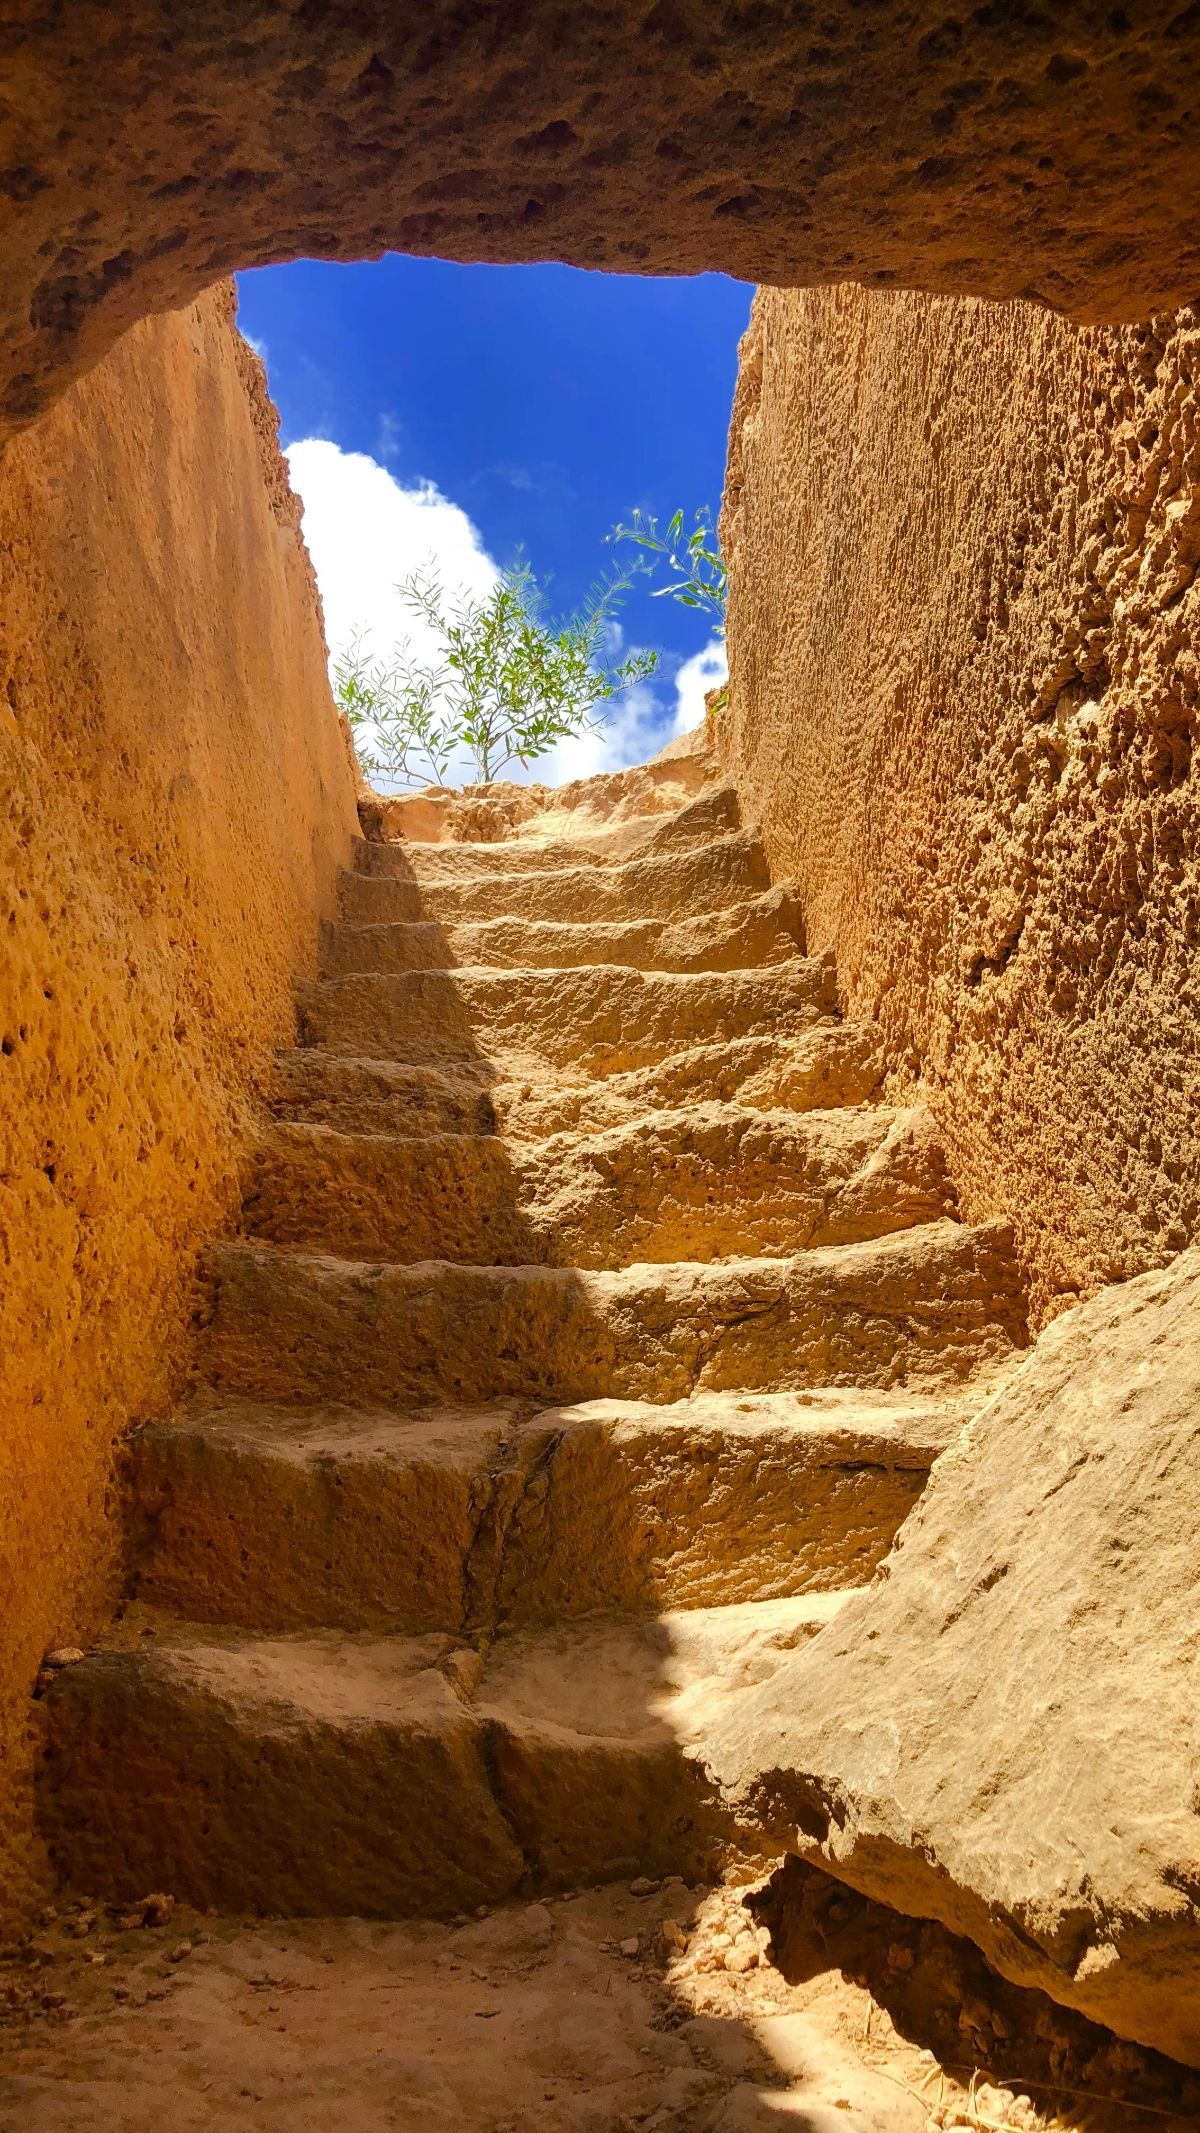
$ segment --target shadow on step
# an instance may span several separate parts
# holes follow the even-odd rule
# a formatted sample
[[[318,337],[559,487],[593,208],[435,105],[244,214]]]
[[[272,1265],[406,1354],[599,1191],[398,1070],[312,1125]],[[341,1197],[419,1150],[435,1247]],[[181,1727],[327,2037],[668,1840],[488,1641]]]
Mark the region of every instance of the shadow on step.
[[[55,1866],[74,1889],[131,1903],[157,1889],[205,1908],[270,1916],[434,1919],[631,1877],[710,1879],[739,1843],[706,1768],[705,1733],[730,1700],[767,1680],[824,1622],[839,1590],[871,1573],[920,1487],[937,1442],[859,1414],[854,1447],[842,1416],[837,1456],[810,1418],[754,1414],[758,1388],[892,1391],[911,1377],[957,1397],[972,1371],[1008,1352],[1021,1313],[999,1244],[948,1225],[781,1260],[579,1271],[545,1265],[545,1236],[523,1216],[514,1160],[486,1107],[523,977],[420,971],[336,979],[308,1018],[309,1055],[292,1054],[288,1101],[314,1124],[378,1135],[488,1135],[488,1202],[503,1213],[504,1258],[352,1256],[352,1230],[328,1234],[329,1171],[300,1169],[277,1233],[240,1240],[214,1252],[214,1297],[195,1399],[175,1424],[156,1423],[135,1448],[137,1552],[126,1609],[103,1647],[48,1684],[38,1818]],[[525,988],[547,1058],[563,1057],[555,1028],[590,979],[577,971],[552,1003],[543,974]],[[592,1049],[621,1057],[625,993],[602,975]],[[622,1400],[641,1416],[579,1419],[560,1410]],[[818,1496],[820,1534],[788,1512],[794,1490]],[[833,2100],[787,2121],[820,2133],[837,2126]],[[697,1418],[698,1390],[730,1396],[726,1415]],[[643,1049],[675,1041],[656,1005]],[[715,2133],[768,2124],[754,2115],[711,2121]],[[705,2018],[737,2034],[740,2018],[719,2008]],[[682,1426],[664,1411],[685,1400],[693,1411]]]

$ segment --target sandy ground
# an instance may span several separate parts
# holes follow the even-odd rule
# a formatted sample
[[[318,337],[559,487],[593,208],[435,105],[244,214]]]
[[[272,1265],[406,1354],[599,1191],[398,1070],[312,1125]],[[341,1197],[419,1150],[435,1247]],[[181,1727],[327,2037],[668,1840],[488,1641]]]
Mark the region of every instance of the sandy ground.
[[[896,2028],[881,1998],[792,1925],[789,1934],[791,1984],[767,1959],[771,1934],[742,1889],[633,1884],[546,1903],[509,1906],[454,1926],[331,1920],[240,1923],[174,1909],[157,1925],[92,1906],[67,1908],[0,1952],[0,2133],[355,2133],[765,2133],[919,2133],[928,2126],[1182,2127],[1196,2120],[1131,2101],[1090,2115],[1086,2105],[998,2087],[967,2066],[946,2072],[932,2050]]]

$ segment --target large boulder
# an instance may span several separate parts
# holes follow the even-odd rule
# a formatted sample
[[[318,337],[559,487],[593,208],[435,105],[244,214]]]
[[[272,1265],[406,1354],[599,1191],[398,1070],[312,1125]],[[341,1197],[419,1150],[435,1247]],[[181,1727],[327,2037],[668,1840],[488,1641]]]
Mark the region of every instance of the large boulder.
[[[1135,2040],[1200,2065],[1200,1250],[1159,1271],[1110,1289],[1054,1324],[935,1469],[931,1485],[871,1587],[737,1712],[716,1750],[724,1783],[792,1847],[866,1893],[971,1937],[997,1969]]]

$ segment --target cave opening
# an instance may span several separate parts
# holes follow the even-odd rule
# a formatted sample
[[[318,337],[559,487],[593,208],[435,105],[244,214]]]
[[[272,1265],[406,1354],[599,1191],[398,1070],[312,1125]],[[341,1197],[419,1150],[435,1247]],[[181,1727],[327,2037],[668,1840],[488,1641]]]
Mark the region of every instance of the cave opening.
[[[710,559],[697,587],[687,538],[696,531],[714,558],[739,341],[748,321],[752,290],[724,276],[650,277],[553,266],[485,266],[393,255],[353,267],[309,260],[239,276],[240,328],[264,363],[324,609],[335,693],[352,711],[372,692],[357,743],[371,781],[385,794],[428,783],[458,786],[492,777],[552,784],[649,760],[665,743],[704,722],[706,697],[725,685],[723,574]],[[397,660],[427,679],[420,711],[429,713],[428,677],[446,647],[412,590],[437,585],[443,620],[467,602],[480,618],[500,579],[528,572],[531,610],[554,630],[601,605],[590,662],[615,684],[574,731],[556,732],[544,715],[481,756],[453,737],[444,751],[379,735],[380,701],[395,728]],[[669,557],[630,538],[638,528],[664,535],[677,511],[682,520]],[[444,699],[434,688],[432,723],[437,728]],[[405,718],[421,689],[410,685]]]

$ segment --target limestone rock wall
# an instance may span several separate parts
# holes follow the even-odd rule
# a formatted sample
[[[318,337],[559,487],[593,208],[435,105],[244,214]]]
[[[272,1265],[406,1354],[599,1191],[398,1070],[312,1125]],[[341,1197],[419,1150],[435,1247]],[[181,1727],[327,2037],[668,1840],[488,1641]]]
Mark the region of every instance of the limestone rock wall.
[[[775,873],[797,880],[812,951],[834,948],[849,1008],[880,1019],[895,1088],[921,1086],[942,1131],[968,1217],[1011,1216],[1042,1310],[1163,1262],[1195,1235],[1200,1201],[1200,818],[1193,755],[1200,704],[1200,442],[1197,423],[1200,317],[1187,311],[1132,329],[1076,329],[1031,307],[840,289],[760,293],[743,350],[723,521],[732,579],[729,634],[732,686],[724,743],[750,816],[760,816]]]
[[[601,0],[585,9],[547,0],[397,7],[394,0],[211,0],[201,9],[148,0],[115,8],[100,0],[9,0],[0,29],[5,91],[0,107],[0,430],[26,422],[141,315],[183,303],[231,268],[308,254],[354,259],[392,249],[463,259],[567,260],[582,266],[667,273],[713,268],[783,286],[848,279],[996,297],[1033,296],[1079,319],[1126,319],[1192,299],[1200,278],[1200,49],[1193,6],[1118,9],[1105,0],[953,11],[941,0],[707,5],[698,0]]]
[[[8,448],[0,474],[0,1264],[0,1903],[19,1898],[36,1863],[28,1843],[29,1689],[45,1647],[85,1641],[110,1598],[115,1534],[109,1497],[114,1442],[130,1419],[161,1411],[186,1360],[196,1252],[236,1207],[238,1142],[272,1045],[293,1029],[292,984],[312,966],[318,927],[354,827],[353,777],[325,681],[320,613],[259,364],[232,327],[232,292],[221,287],[183,311],[139,326],[36,427]]]
[[[842,1879],[910,1915],[932,1917],[974,1940],[1004,1976],[1195,2067],[1200,2065],[1200,1898],[1193,1677],[1200,1531],[1197,1434],[1200,1415],[1200,1253],[1187,1251],[1169,1267],[1107,1290],[1055,1323],[936,1465],[928,1492],[902,1528],[885,1570],[857,1594],[825,1633],[740,1704],[713,1744],[716,1767],[786,1843],[828,1864]]]

